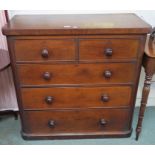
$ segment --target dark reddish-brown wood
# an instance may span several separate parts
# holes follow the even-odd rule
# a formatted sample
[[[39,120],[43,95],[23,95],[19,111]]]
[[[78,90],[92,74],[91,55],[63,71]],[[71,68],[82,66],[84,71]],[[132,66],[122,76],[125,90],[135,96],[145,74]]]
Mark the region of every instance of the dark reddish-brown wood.
[[[137,55],[139,44],[139,40],[137,39],[88,39],[90,40],[82,39],[79,44],[80,58],[80,60],[91,60],[100,61],[106,59],[134,59],[138,56]]]
[[[43,65],[37,64],[21,64],[17,66],[21,85],[23,86],[28,85],[47,85],[52,84],[50,85],[61,84],[100,84],[121,83],[132,83],[134,79],[135,69],[135,64],[133,63],[121,63],[123,64],[117,63],[107,63],[103,64],[100,63],[96,64],[62,64],[41,64]],[[126,74],[121,74],[124,73]]]
[[[140,110],[139,115],[136,131],[136,140],[138,140],[140,134],[142,129],[142,124],[143,120],[146,107],[149,94],[150,90],[150,89],[152,78],[155,73],[155,51],[153,47],[155,46],[154,44],[153,46],[155,39],[155,28],[152,32],[151,36],[149,40],[149,47],[148,51],[144,54],[143,61],[143,66],[145,70],[145,75],[146,73],[145,78],[144,85],[142,95]]]
[[[122,87],[78,87],[76,88],[72,87],[66,88],[68,87],[52,88],[24,88],[21,90],[22,92],[23,105],[25,110],[28,109],[54,109],[69,108],[67,109],[74,108],[91,108],[96,107],[94,108],[107,107],[129,107],[130,105],[131,89],[132,91],[131,87],[124,86]]]
[[[145,34],[151,31],[151,26],[142,20],[137,16],[134,14],[80,14],[66,15],[62,15],[58,14],[60,15],[18,15],[14,16],[10,23],[3,28],[3,33],[7,35],[15,35],[19,36],[24,35],[78,35],[83,34],[81,35],[94,34]]]
[[[122,14],[114,15],[51,15],[15,16],[3,29],[3,33],[7,36],[16,89],[19,105],[22,127],[22,134],[24,138],[35,139],[42,138],[68,138],[113,137],[126,137],[131,135],[132,127],[132,120],[137,90],[146,35],[152,29],[149,25],[133,14]]]
[[[50,111],[33,111],[35,112],[28,111],[24,112],[25,118],[25,124],[26,128],[24,129],[24,133],[28,134],[32,134],[34,136],[62,136],[60,135],[72,136],[76,134],[81,135],[93,135],[95,132],[97,135],[101,135],[103,136],[107,134],[114,133],[118,134],[121,130],[123,135],[130,132],[128,118],[129,120],[129,110],[125,109],[124,110],[116,109],[112,109],[110,114],[108,110],[103,109],[95,110],[90,109],[88,110],[72,110]],[[103,124],[103,118],[107,122]]]
[[[15,50],[16,60],[19,61],[48,61],[53,60],[51,61],[62,60],[75,60],[75,49],[76,45],[75,44],[75,40],[71,39],[61,40],[63,39],[51,40],[53,39],[42,40],[36,39],[38,40],[16,40],[15,43]]]

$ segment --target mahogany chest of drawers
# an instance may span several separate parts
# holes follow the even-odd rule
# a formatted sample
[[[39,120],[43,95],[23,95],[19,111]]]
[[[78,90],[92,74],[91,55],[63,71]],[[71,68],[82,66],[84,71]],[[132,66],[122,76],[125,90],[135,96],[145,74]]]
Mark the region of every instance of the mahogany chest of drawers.
[[[134,14],[109,14],[103,15],[100,14],[96,15],[21,15],[13,17],[11,21],[3,28],[3,32],[7,37],[11,59],[21,119],[22,127],[22,135],[25,139],[44,138],[82,138],[105,137],[126,137],[131,135],[132,127],[132,120],[141,66],[142,58],[144,50],[146,35],[151,30],[150,26]]]

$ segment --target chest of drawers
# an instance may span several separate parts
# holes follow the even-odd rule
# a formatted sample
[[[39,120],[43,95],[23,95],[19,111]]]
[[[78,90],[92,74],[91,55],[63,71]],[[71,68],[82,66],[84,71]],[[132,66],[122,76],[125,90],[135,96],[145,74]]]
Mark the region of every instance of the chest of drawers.
[[[137,90],[146,35],[150,31],[151,27],[137,16],[133,14],[109,14],[105,15],[38,15],[16,16],[3,28],[3,32],[7,37],[10,53],[14,77],[22,124],[22,135],[25,139],[32,138],[49,138],[53,139],[58,138],[119,137],[125,137],[130,136],[132,129],[132,120]]]

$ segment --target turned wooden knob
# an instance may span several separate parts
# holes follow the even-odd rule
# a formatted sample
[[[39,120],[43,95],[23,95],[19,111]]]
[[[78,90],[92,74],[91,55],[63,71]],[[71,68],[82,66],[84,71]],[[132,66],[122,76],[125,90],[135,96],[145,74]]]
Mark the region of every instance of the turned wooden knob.
[[[104,77],[107,78],[111,78],[112,74],[112,72],[108,70],[107,69],[104,73]]]
[[[112,56],[113,51],[112,50],[111,48],[106,48],[104,52],[106,56]]]
[[[100,125],[104,126],[108,123],[104,120],[106,119],[100,119]]]
[[[104,102],[108,102],[110,99],[108,95],[106,94],[105,94],[101,96],[101,100]]]
[[[45,102],[48,104],[51,104],[52,103],[54,98],[52,96],[48,96],[45,98]]]
[[[49,120],[48,125],[51,129],[52,128],[55,127],[55,121],[53,120]]]
[[[44,58],[48,58],[49,57],[49,53],[47,49],[43,49],[41,53],[41,56]]]
[[[43,75],[43,78],[46,80],[50,80],[51,78],[51,73],[47,72],[46,71]]]

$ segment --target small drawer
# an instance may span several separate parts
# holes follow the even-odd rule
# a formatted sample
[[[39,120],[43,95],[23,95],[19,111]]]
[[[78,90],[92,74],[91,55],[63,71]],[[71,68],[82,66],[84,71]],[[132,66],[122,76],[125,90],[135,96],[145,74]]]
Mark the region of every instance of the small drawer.
[[[135,73],[135,64],[133,63],[106,63],[102,64],[55,64],[45,64],[41,65],[37,64],[22,64],[18,65],[18,71],[21,85],[45,85],[54,84],[52,85],[61,84],[103,84],[124,83],[129,83],[133,82]]]
[[[26,134],[33,134],[37,135],[38,134],[41,136],[53,136],[59,134],[62,136],[64,135],[89,134],[100,134],[102,135],[111,134],[119,132],[125,132],[129,131],[130,114],[128,109],[121,109],[123,110],[117,109],[101,109],[95,110],[89,109],[87,110],[69,110],[53,111],[55,110],[49,111],[25,111],[24,114],[24,127],[25,125],[24,132]]]
[[[71,61],[75,60],[75,55],[76,45],[75,40],[71,39],[61,40],[41,40],[37,39],[39,40],[15,40],[15,51],[16,61],[48,61],[53,60],[51,61],[73,60]]]
[[[103,107],[101,108],[108,107],[118,107],[122,106],[125,107],[129,107],[130,105],[131,91],[131,87],[123,86],[121,87],[79,87],[75,88],[71,87],[65,88],[67,87],[45,88],[22,88],[21,90],[22,94],[23,106],[24,109],[48,109],[73,108],[96,108]]]
[[[79,48],[80,50],[80,60],[86,60],[97,61],[101,61],[107,59],[133,59],[137,58],[137,56],[139,45],[139,40],[133,39],[127,39],[123,38],[125,39],[88,39],[80,40]]]

